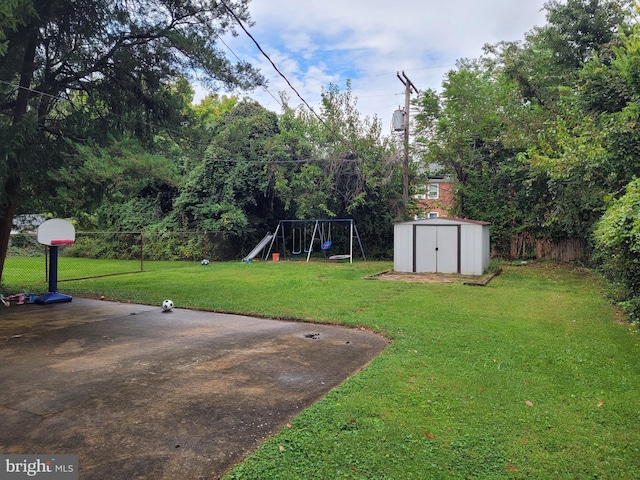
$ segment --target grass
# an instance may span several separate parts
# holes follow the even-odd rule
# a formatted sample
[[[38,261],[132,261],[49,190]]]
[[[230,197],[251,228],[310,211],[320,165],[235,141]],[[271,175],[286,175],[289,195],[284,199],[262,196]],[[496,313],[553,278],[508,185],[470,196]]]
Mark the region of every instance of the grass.
[[[597,279],[586,271],[548,264],[508,267],[486,287],[468,287],[460,283],[424,284],[367,280],[363,277],[392,268],[386,261],[343,264],[288,262],[222,263],[209,265],[148,262],[143,273],[62,283],[59,289],[65,293],[92,295],[159,305],[164,298],[171,298],[177,306],[282,318],[330,322],[373,329],[388,336],[394,342],[364,370],[297,417],[225,477],[230,479],[390,479],[597,478],[636,479],[640,470],[640,339],[637,329],[618,321],[616,313],[603,297]]]

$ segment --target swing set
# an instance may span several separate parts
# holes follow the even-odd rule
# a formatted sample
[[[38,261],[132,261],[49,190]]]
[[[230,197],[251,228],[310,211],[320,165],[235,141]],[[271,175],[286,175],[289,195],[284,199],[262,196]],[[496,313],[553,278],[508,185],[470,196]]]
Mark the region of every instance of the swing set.
[[[354,239],[357,241],[362,258],[366,260],[361,241],[355,223],[353,219],[313,219],[309,220],[283,220],[279,222],[270,244],[266,257],[269,258],[273,249],[277,250],[280,243],[280,254],[284,259],[288,249],[293,256],[305,254],[307,263],[314,251],[314,247],[319,241],[319,250],[326,258],[331,248],[338,244],[348,246],[348,253],[329,255],[329,260],[348,260],[352,264],[353,256]],[[343,241],[339,243],[335,233],[339,226],[344,226],[349,233],[348,242]],[[332,229],[334,236],[332,240]]]

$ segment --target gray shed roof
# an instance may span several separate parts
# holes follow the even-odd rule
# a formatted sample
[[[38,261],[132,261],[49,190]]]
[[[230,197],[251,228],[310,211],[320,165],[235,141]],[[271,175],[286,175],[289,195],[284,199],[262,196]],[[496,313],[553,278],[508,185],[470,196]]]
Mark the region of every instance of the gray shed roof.
[[[395,224],[423,224],[436,223],[444,221],[449,221],[449,222],[465,224],[486,225],[490,225],[490,222],[479,221],[475,220],[455,218],[449,217],[439,217],[435,218],[426,219],[403,222],[398,222]]]

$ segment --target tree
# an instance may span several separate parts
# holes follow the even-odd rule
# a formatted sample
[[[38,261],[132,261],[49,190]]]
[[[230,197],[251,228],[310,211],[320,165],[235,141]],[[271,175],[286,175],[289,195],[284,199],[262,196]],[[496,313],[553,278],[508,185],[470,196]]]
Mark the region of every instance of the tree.
[[[268,154],[267,145],[277,133],[277,116],[251,100],[245,100],[238,103],[230,110],[220,116],[211,126],[212,138],[201,161],[187,174],[184,186],[175,201],[173,216],[176,225],[183,229],[200,229],[223,232],[231,241],[242,242],[246,239],[254,239],[253,234],[266,228],[273,214],[269,210],[265,161]]]
[[[0,20],[1,36],[6,39],[6,53],[0,60],[0,155],[4,159],[0,192],[0,276],[3,269],[13,217],[18,210],[23,192],[34,192],[46,172],[62,164],[74,145],[87,141],[64,130],[68,125],[68,104],[77,113],[87,108],[96,121],[92,132],[87,132],[94,141],[107,142],[110,134],[117,137],[132,134],[146,145],[153,141],[155,125],[164,123],[171,115],[162,97],[163,87],[194,71],[201,72],[201,80],[214,89],[219,86],[250,88],[262,82],[260,75],[247,63],[231,64],[215,44],[220,34],[232,30],[233,18],[226,8],[232,8],[238,18],[249,22],[248,0],[239,0],[228,7],[220,2],[201,0],[86,0],[70,1],[14,0],[2,7]],[[79,91],[87,98],[83,105],[73,103]]]
[[[511,239],[515,233],[539,230],[544,214],[543,194],[545,183],[528,164],[519,158],[526,146],[520,129],[531,112],[531,106],[521,103],[515,83],[505,76],[492,58],[486,57],[475,61],[460,61],[457,68],[446,75],[441,95],[431,91],[426,91],[420,99],[419,112],[416,116],[416,148],[421,153],[426,171],[435,164],[445,174],[451,177],[456,185],[455,212],[458,216],[491,222],[493,246],[503,255],[509,255]]]
[[[570,80],[561,87],[553,107],[553,112],[528,151],[530,162],[549,176],[549,192],[553,200],[546,222],[547,231],[554,235],[576,236],[586,240],[590,239],[595,223],[605,210],[607,197],[618,196],[640,167],[637,159],[640,145],[637,129],[638,106],[634,100],[632,74],[637,41],[632,34],[625,34],[629,26],[617,23],[630,16],[628,2],[605,2],[597,12],[593,11],[595,2],[568,2],[566,7],[556,6],[558,10],[550,12],[549,18],[557,23],[554,31],[559,35],[561,30],[573,33],[574,42],[566,40],[568,33],[564,33],[565,44],[576,46],[580,31],[583,35],[580,61],[566,62],[567,68],[571,70]]]
[[[7,53],[8,43],[7,37],[13,33],[19,28],[34,14],[32,2],[29,0],[5,0],[0,6],[0,58]]]
[[[577,71],[595,54],[614,39],[620,26],[628,15],[633,2],[628,0],[568,0],[564,3],[557,0],[551,0],[545,4],[548,25],[537,30],[535,36],[540,36],[540,43],[553,53],[552,57],[554,62],[572,71]]]
[[[378,118],[361,117],[357,109],[357,100],[352,94],[349,81],[342,92],[337,85],[331,85],[322,91],[322,102],[320,111],[317,115],[303,108],[293,109],[283,102],[285,106],[279,122],[279,134],[270,144],[269,170],[270,180],[275,197],[283,203],[286,213],[291,217],[299,219],[312,218],[354,218],[370,256],[384,256],[388,254],[392,236],[391,226],[396,216],[397,207],[401,202],[401,179],[399,166],[388,138],[383,137],[381,123]]]
[[[210,94],[201,100],[199,104],[194,106],[193,110],[198,122],[203,126],[209,125],[219,119],[221,115],[232,110],[238,101],[238,97],[227,97],[225,94],[221,97],[216,94]]]
[[[548,24],[535,29],[527,35],[524,44],[506,43],[486,48],[486,52],[493,55],[497,70],[516,86],[521,105],[517,128],[511,130],[513,136],[519,137],[520,159],[528,165],[538,186],[545,182],[546,187],[539,191],[537,217],[542,221],[536,235],[548,238],[578,237],[586,240],[590,238],[593,226],[605,208],[605,197],[618,190],[630,180],[623,166],[628,164],[627,173],[635,164],[628,154],[624,161],[615,152],[627,151],[632,138],[625,130],[631,123],[612,113],[624,107],[630,94],[625,82],[609,68],[620,46],[620,33],[628,29],[622,22],[630,16],[630,2],[625,0],[570,0],[565,3],[551,1],[545,4]],[[622,143],[625,148],[615,148]]]
[[[552,0],[545,4],[547,24],[541,27],[536,27],[526,35],[524,43],[514,42],[502,42],[492,46],[485,46],[487,53],[496,53],[500,58],[502,68],[507,77],[516,82],[525,101],[541,105],[547,110],[554,112],[563,88],[573,86],[582,67],[593,55],[598,53],[602,48],[615,40],[620,26],[629,14],[632,0],[570,0],[563,2]]]

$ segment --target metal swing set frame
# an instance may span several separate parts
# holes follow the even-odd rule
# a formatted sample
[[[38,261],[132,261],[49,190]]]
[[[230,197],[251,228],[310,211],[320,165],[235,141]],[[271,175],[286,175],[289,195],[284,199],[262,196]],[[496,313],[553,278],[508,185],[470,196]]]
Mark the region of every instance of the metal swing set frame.
[[[321,251],[325,252],[330,249],[333,244],[331,237],[331,224],[335,223],[340,224],[348,224],[349,232],[349,252],[344,254],[332,255],[327,258],[333,260],[349,260],[349,264],[353,262],[354,239],[356,240],[363,260],[366,260],[364,251],[357,228],[353,219],[310,219],[306,220],[281,220],[278,225],[269,245],[266,257],[269,258],[277,240],[280,240],[282,244],[282,258],[286,257],[286,244],[287,234],[286,230],[290,230],[292,244],[291,255],[306,254],[306,261],[309,262],[313,250],[314,242],[320,240]],[[314,226],[310,237],[310,241],[307,244],[307,227]]]

